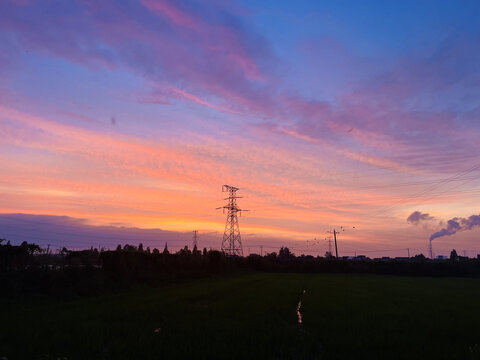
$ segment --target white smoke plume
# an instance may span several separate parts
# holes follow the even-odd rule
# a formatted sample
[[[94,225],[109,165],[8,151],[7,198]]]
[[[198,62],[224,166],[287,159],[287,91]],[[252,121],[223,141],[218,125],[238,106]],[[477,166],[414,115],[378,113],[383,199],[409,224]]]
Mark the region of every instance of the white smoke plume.
[[[458,217],[448,220],[447,226],[441,229],[440,231],[436,232],[430,236],[430,241],[440,237],[453,235],[460,231],[470,230],[477,226],[480,226],[480,215],[473,215],[467,218],[458,218]]]

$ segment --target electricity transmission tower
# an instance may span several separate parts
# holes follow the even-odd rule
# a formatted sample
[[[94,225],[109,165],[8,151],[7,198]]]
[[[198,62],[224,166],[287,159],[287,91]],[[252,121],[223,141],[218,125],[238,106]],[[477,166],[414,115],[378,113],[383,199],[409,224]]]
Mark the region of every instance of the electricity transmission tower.
[[[193,233],[193,249],[197,249],[198,247],[198,230],[194,230]]]
[[[328,254],[329,256],[333,256],[332,249],[332,238],[331,236],[327,236],[329,237],[325,238],[328,242]]]
[[[227,209],[227,216],[221,249],[226,255],[235,256],[243,256],[243,251],[238,220],[237,213],[249,210],[242,210],[237,205],[237,198],[242,198],[235,195],[239,188],[227,185],[222,185],[222,192],[227,192],[229,196],[223,200],[227,200],[227,204],[216,209],[223,209],[223,214]]]

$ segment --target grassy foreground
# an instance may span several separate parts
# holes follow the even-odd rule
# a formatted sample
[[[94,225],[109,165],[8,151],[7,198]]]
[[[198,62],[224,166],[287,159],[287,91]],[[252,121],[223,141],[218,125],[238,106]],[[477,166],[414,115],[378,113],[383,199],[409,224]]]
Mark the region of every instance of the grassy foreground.
[[[413,278],[366,275],[279,274],[258,273],[238,276],[203,279],[156,288],[142,288],[119,294],[84,297],[71,300],[33,299],[3,302],[0,311],[0,355],[10,359],[160,359],[190,358],[201,359],[295,359],[480,359],[480,279],[448,278]],[[302,305],[303,326],[297,324],[296,306],[304,289]]]

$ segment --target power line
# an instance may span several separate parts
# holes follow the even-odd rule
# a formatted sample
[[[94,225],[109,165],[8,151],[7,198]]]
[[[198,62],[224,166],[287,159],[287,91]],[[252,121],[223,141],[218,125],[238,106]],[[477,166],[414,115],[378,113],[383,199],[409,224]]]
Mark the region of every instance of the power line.
[[[436,189],[443,185],[457,180],[463,176],[472,172],[480,168],[480,163],[477,163],[469,168],[446,178],[438,182],[438,183],[423,190],[406,197],[396,202],[392,205],[379,209],[375,212],[382,212],[390,210],[394,208],[400,204],[404,203],[409,200],[414,199],[426,194],[431,193],[431,191]],[[470,181],[476,178],[468,178],[467,181]]]

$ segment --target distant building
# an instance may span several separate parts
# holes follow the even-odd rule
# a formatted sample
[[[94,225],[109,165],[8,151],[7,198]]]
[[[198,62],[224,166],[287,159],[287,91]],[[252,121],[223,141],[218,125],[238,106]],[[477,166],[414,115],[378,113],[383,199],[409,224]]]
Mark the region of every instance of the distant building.
[[[408,257],[395,257],[395,261],[408,261],[411,259]]]
[[[449,257],[444,255],[439,255],[434,259],[439,260],[449,260]]]

